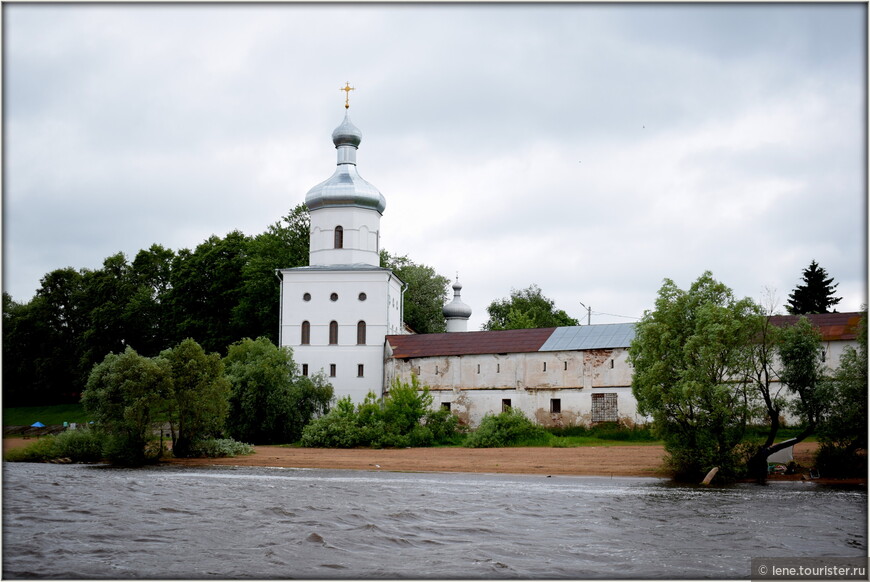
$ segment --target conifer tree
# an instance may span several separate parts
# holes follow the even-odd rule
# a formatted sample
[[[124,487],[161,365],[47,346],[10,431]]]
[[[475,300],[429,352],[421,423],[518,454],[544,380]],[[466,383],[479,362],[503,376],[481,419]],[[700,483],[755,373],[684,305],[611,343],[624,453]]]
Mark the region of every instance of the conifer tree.
[[[842,298],[833,296],[839,283],[833,283],[833,278],[829,277],[825,269],[820,267],[814,259],[810,265],[803,273],[803,284],[799,284],[789,296],[788,303],[785,307],[791,315],[829,313],[829,308],[840,302]]]

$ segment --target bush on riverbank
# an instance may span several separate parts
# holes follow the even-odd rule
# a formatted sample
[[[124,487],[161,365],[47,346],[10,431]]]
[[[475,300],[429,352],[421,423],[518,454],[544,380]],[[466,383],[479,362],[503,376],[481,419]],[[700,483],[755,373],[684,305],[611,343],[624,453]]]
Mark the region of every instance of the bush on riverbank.
[[[511,408],[497,415],[486,414],[477,429],[469,435],[465,442],[464,446],[474,448],[483,448],[516,446],[521,443],[529,447],[529,442],[549,442],[550,436],[547,431],[527,418],[519,409]]]
[[[103,457],[104,436],[91,429],[86,428],[77,430],[69,430],[56,435],[50,435],[39,438],[30,446],[18,449],[12,449],[5,454],[4,459],[8,461],[19,462],[45,462],[57,459],[67,459],[71,462],[99,462]]]
[[[355,406],[349,397],[341,398],[329,413],[313,421],[303,429],[301,444],[306,447],[337,448],[372,447],[376,448],[391,447],[423,447],[455,443],[459,438],[457,417],[445,409],[431,410],[433,399],[427,387],[421,387],[416,377],[412,377],[411,385],[395,380],[386,399],[377,399],[373,393],[369,393],[364,402]]]

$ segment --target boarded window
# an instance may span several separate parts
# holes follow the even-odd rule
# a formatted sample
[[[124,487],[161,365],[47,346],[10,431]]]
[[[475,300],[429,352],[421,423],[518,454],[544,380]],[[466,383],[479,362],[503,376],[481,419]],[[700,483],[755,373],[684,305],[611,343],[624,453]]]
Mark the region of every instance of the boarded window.
[[[343,226],[336,226],[335,230],[334,239],[334,248],[339,249],[343,248]]]
[[[552,398],[550,401],[550,413],[561,413],[561,399],[557,398]]]
[[[301,342],[300,340],[301,345],[310,345],[310,325],[309,321],[303,321],[301,328]]]
[[[592,394],[592,422],[615,422],[618,420],[617,393],[600,393],[598,394]]]
[[[366,345],[366,323],[363,321],[359,321],[357,327],[357,345]]]
[[[329,325],[329,344],[334,345],[338,344],[338,325],[336,321],[332,321]]]
[[[506,412],[510,410],[511,408],[511,399],[502,399],[502,412]]]

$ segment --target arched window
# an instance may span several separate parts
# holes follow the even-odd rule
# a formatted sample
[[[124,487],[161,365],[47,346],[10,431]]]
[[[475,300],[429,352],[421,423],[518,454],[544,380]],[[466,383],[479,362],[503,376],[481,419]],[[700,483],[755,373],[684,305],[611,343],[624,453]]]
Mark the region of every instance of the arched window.
[[[310,345],[310,321],[303,321],[301,327],[301,345]]]
[[[334,248],[339,249],[343,248],[343,226],[336,226],[334,234]]]
[[[329,345],[338,345],[338,325],[336,321],[331,321],[329,325]]]
[[[366,344],[366,323],[363,321],[359,321],[357,327],[357,344],[362,345]]]

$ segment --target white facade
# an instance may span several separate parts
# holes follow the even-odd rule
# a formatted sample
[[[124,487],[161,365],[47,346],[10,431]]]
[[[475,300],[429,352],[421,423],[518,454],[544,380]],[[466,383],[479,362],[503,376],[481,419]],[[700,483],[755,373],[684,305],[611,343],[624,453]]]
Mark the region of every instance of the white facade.
[[[378,396],[382,395],[384,337],[402,332],[402,297],[404,285],[389,269],[359,266],[342,268],[327,268],[313,267],[282,270],[280,345],[293,348],[294,359],[303,374],[312,375],[323,371],[334,388],[336,397],[350,396],[356,402],[361,402],[370,390]]]

